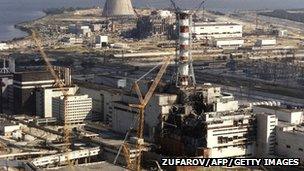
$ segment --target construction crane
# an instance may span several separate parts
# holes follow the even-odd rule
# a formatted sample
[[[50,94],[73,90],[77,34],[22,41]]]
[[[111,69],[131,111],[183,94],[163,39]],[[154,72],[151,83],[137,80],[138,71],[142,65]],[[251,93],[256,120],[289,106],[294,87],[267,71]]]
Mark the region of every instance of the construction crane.
[[[146,106],[150,100],[154,93],[156,89],[170,62],[171,58],[167,57],[168,58],[165,58],[160,69],[146,94],[144,96],[140,89],[139,85],[139,81],[141,80],[155,69],[159,66],[157,66],[153,68],[147,73],[134,82],[133,89],[136,93],[140,102],[137,104],[129,104],[130,107],[138,109],[139,113],[139,116],[137,126],[137,138],[136,148],[138,152],[138,154],[136,158],[136,165],[134,169],[138,171],[141,170],[141,158],[142,148],[144,141],[144,113]],[[129,157],[130,153],[128,153],[128,150],[126,150],[130,148],[126,145],[123,145],[123,148],[125,156],[127,162],[127,166],[130,166],[130,162]]]
[[[64,97],[63,102],[64,100],[64,108],[63,112],[64,120],[63,125],[64,123],[64,142],[66,146],[65,145],[64,151],[67,152],[69,151],[71,142],[71,130],[67,122],[66,110],[67,96],[68,96],[67,89],[65,89],[65,83],[60,78],[57,74],[52,65],[50,62],[48,57],[43,49],[42,44],[40,40],[39,36],[35,30],[31,30],[32,34],[32,38],[44,61],[45,61],[47,69],[49,70],[55,81],[54,87],[59,87],[59,88],[62,93]],[[68,159],[69,157],[67,156],[68,165],[71,166],[72,166],[73,163]]]

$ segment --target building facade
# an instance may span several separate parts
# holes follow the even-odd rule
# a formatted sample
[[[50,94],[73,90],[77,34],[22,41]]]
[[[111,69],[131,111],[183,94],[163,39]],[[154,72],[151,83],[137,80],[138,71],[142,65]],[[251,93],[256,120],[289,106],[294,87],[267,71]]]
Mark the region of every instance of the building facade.
[[[286,125],[280,124],[276,129],[276,139],[277,137],[276,146],[276,152],[277,156],[291,158],[300,158],[302,165],[304,162],[304,130],[303,126]]]
[[[37,71],[33,72],[28,72],[18,73],[14,74],[13,80],[13,84],[11,87],[9,99],[11,111],[15,114],[26,114],[35,115],[36,113],[36,90],[39,88],[46,88],[51,87],[54,85],[55,81],[49,71]]]
[[[76,87],[66,87],[62,89],[60,88],[52,88],[54,87],[48,88],[41,88],[36,91],[36,115],[41,117],[44,118],[49,118],[53,117],[52,104],[52,100],[53,98],[63,96],[63,91],[68,95],[75,95],[78,89],[78,87],[74,86]]]
[[[260,114],[256,114],[257,122],[257,157],[267,157],[275,155],[275,150],[276,136],[275,132],[277,131],[275,129],[278,124],[278,118],[274,115],[273,114],[259,113]]]
[[[92,116],[92,98],[89,98],[88,95],[73,95],[69,96],[65,96],[67,97],[62,96],[54,98],[53,97],[52,109],[54,117],[56,117],[60,122],[68,124],[80,124],[84,122],[86,120],[93,120],[91,119],[95,116]],[[66,109],[63,109],[65,105]]]
[[[195,38],[199,39],[198,40],[202,39],[221,38],[229,38],[242,37],[243,32],[243,28],[242,25],[232,23],[216,22],[206,22],[202,23],[194,23],[193,29],[192,32]]]

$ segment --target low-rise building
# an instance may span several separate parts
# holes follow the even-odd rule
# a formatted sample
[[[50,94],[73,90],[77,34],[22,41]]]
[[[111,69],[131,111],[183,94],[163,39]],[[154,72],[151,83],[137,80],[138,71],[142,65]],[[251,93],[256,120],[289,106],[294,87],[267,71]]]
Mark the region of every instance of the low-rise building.
[[[288,124],[280,123],[279,124],[276,129],[276,154],[281,157],[292,158],[300,158],[301,162],[304,163],[304,136],[304,127],[302,126],[296,126]]]
[[[1,135],[8,137],[12,136],[12,133],[15,131],[19,130],[21,125],[20,124],[16,124],[3,122],[1,123],[0,121],[0,131]]]
[[[198,40],[201,39],[221,38],[225,38],[242,37],[243,30],[243,26],[238,24],[221,22],[205,22],[201,23],[194,23],[193,30],[192,29],[193,34]]]
[[[263,105],[259,106],[254,106],[253,108],[253,112],[258,114],[259,113],[265,113],[275,115],[278,119],[280,121],[286,122],[288,123],[297,125],[302,123],[303,121],[303,111],[298,109],[288,109],[278,106],[270,106]]]
[[[276,39],[259,39],[255,44],[255,46],[261,47],[266,46],[275,46],[276,44]]]
[[[244,44],[244,40],[242,39],[231,39],[233,38],[229,39],[230,38],[226,39],[213,39],[209,41],[209,45],[212,46],[222,48],[233,48],[242,47]]]

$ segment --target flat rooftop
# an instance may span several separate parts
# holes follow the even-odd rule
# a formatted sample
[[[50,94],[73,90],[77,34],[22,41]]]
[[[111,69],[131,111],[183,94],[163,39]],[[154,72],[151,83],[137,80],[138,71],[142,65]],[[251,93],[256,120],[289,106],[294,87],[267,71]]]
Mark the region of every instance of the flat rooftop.
[[[217,22],[203,22],[201,23],[194,23],[194,26],[240,26],[240,24],[232,23]]]

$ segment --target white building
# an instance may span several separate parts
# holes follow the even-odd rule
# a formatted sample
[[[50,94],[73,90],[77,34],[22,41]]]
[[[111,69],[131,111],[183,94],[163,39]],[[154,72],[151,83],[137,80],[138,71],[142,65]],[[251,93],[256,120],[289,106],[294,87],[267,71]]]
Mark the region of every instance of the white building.
[[[15,131],[19,130],[21,126],[20,124],[5,123],[1,122],[3,123],[0,123],[0,131],[1,135],[8,137],[12,136],[12,133]]]
[[[276,154],[281,157],[292,158],[300,158],[302,163],[304,163],[304,136],[304,127],[302,126],[294,126],[288,125],[281,123],[280,122],[278,127],[277,125],[276,132]]]
[[[162,117],[166,117],[168,115],[170,110],[177,98],[177,95],[173,94],[165,94],[155,93],[149,102],[145,110],[146,115],[145,116],[145,123],[146,137],[149,140],[153,141],[156,129],[161,120]],[[138,103],[138,98],[135,96],[123,95],[122,101],[113,102],[113,106],[111,112],[112,120],[111,125],[112,123],[112,129],[117,132],[124,133],[128,131],[131,127],[136,128],[137,124],[137,120],[139,111],[136,109],[129,107],[129,104],[134,104]]]
[[[8,43],[0,43],[0,51],[4,50],[8,50],[9,48],[10,47],[6,44]]]
[[[238,24],[221,22],[205,22],[203,23],[194,23],[193,29],[192,31],[195,38],[200,39],[223,38],[229,38],[242,37],[243,30],[243,26]]]
[[[261,114],[256,114],[257,122],[257,153],[256,157],[268,157],[275,154],[275,145],[276,139],[275,128],[278,124],[278,120],[276,116],[276,115],[264,113],[259,113]]]
[[[70,124],[80,124],[84,122],[86,120],[90,120],[94,118],[91,111],[92,111],[92,98],[89,98],[88,95],[74,95],[72,96],[66,96],[66,99],[64,99],[64,96],[53,98],[53,106],[52,108],[54,117],[57,117],[59,121],[64,122]],[[66,109],[64,112],[64,104],[66,104]]]
[[[297,125],[302,123],[303,119],[303,111],[295,109],[288,109],[277,106],[269,106],[263,105],[261,106],[254,106],[253,108],[253,112],[257,114],[260,113],[266,113],[276,115],[279,121],[287,122],[288,123]]]
[[[255,138],[254,131],[255,133],[254,126],[254,117],[248,112],[235,111],[233,112],[212,112],[206,114],[207,130],[207,137],[206,141],[207,143],[206,147],[208,150],[208,157],[213,158],[238,157],[253,157],[255,154]]]
[[[99,46],[102,47],[106,47],[104,46],[108,45],[108,36],[104,36],[98,35],[100,36],[96,36],[96,45],[94,46],[99,47]]]
[[[228,38],[224,39],[213,39],[209,41],[209,45],[212,46],[222,48],[231,48],[242,47],[244,44],[244,40],[242,39],[231,39]]]
[[[67,95],[76,95],[74,94],[78,91],[78,87],[67,87],[62,90],[61,88],[56,88],[50,87],[52,88],[39,89],[41,90],[36,91],[36,114],[44,118],[49,118],[54,117],[53,115],[52,104],[52,100],[53,98],[63,96],[63,91],[65,91]]]

